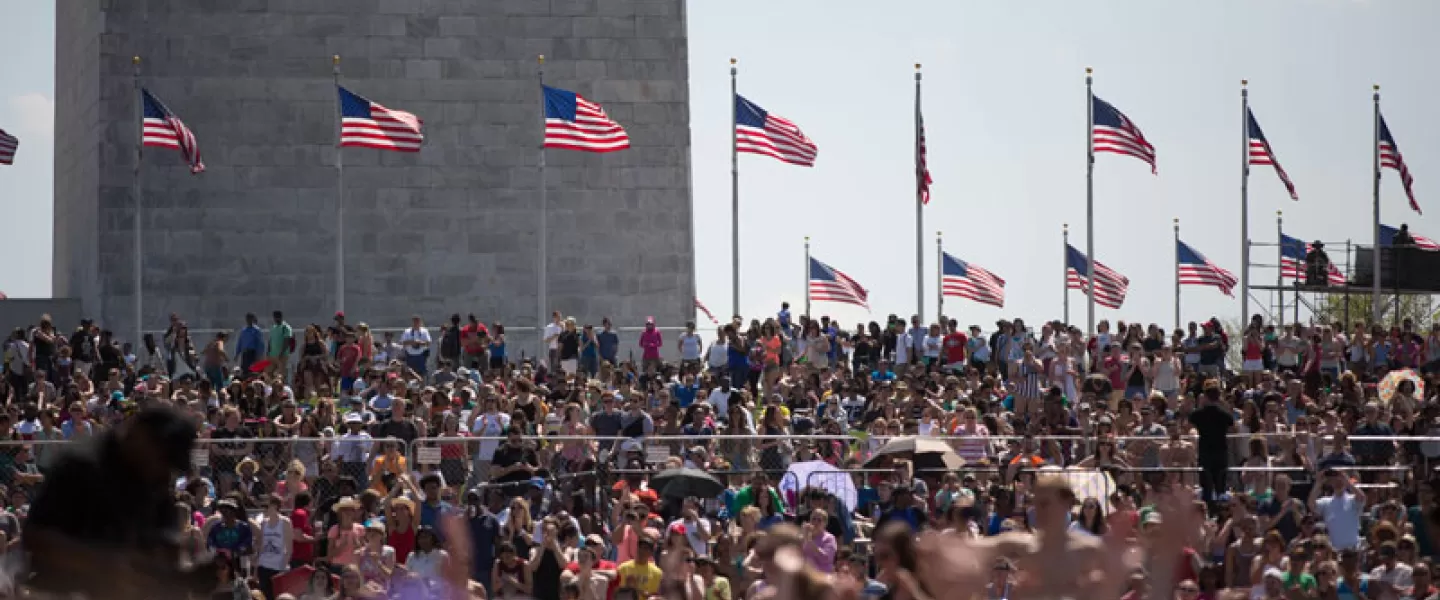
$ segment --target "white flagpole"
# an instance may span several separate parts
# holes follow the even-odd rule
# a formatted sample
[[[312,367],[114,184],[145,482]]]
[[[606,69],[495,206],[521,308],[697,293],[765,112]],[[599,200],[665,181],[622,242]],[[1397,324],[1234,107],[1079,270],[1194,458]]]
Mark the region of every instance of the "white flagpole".
[[[916,201],[916,269],[917,303],[916,314],[923,318],[924,313],[923,236],[923,210],[924,204],[922,191],[924,174],[920,167],[920,152],[922,119],[921,108],[921,64],[915,63],[915,97],[914,158],[916,181],[915,189]]]
[[[1087,298],[1088,334],[1095,335],[1095,290],[1094,217],[1093,194],[1094,155],[1093,73],[1092,68],[1086,67],[1086,77],[1087,99],[1086,103],[1087,123],[1086,134],[1087,156],[1087,178],[1086,229],[1087,237],[1087,284],[1088,290]]]
[[[736,136],[736,126],[737,122],[736,105],[738,100],[736,59],[732,57],[730,61],[731,97],[730,101],[732,120],[730,128],[732,147],[731,157],[732,177],[732,316],[741,316],[740,295],[740,246],[739,223],[738,156],[738,144]],[[808,271],[807,273],[807,291],[808,289]]]
[[[807,235],[804,239],[805,269],[805,276],[804,283],[805,295],[804,314],[808,320],[810,315],[811,303],[810,291],[811,269],[810,246],[810,239]]]
[[[136,103],[135,113],[137,132],[133,178],[134,215],[133,224],[133,269],[135,336],[133,343],[137,350],[142,347],[144,330],[143,325],[143,199],[142,170],[144,127],[144,99],[141,85],[140,56],[132,56],[134,91]]]
[[[335,299],[337,311],[345,311],[345,284],[344,207],[343,148],[342,144],[343,112],[338,98],[340,70],[340,55],[333,55],[333,76],[336,96],[336,132],[335,163],[337,180],[336,187],[336,245]]]
[[[540,356],[549,356],[545,342],[545,330],[546,324],[548,261],[547,254],[548,222],[548,212],[546,170],[546,156],[544,140],[544,132],[546,125],[546,105],[544,95],[544,55],[538,55],[537,75],[541,90],[540,112],[540,120],[542,139],[539,150],[539,206],[538,253],[537,327],[541,342],[537,352],[537,363]],[[550,369],[557,365],[548,365]]]
[[[1242,323],[1249,323],[1248,297],[1249,293],[1249,282],[1248,271],[1250,267],[1248,225],[1248,179],[1250,171],[1250,142],[1247,80],[1241,79],[1242,161],[1242,172],[1240,189],[1241,221],[1240,225],[1241,255],[1242,266],[1240,276],[1240,299]]]
[[[1372,274],[1372,323],[1379,323],[1381,318],[1381,272],[1380,215],[1380,185],[1381,181],[1379,144],[1380,140],[1380,105],[1379,84],[1373,86],[1373,114],[1372,118],[1373,134],[1372,144],[1373,190],[1373,204],[1372,208],[1373,218]]]
[[[1181,291],[1179,261],[1179,243],[1180,245],[1178,218],[1173,219],[1175,244],[1174,246],[1175,254],[1175,260],[1173,269],[1175,278],[1174,287],[1174,293],[1175,329],[1181,328]]]

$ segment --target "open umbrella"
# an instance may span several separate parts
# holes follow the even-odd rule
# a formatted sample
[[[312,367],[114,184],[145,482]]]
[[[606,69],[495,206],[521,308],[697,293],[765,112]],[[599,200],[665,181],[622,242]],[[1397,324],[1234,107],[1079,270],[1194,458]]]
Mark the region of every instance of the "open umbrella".
[[[1381,402],[1389,403],[1397,391],[1401,382],[1410,381],[1416,387],[1412,397],[1417,399],[1424,398],[1424,380],[1412,369],[1404,369],[1389,372],[1379,383],[1377,387],[1378,395]]]
[[[951,471],[959,469],[966,463],[949,444],[939,439],[915,436],[896,437],[877,450],[866,463],[866,467],[874,467],[888,464],[897,458],[910,458],[916,471]]]
[[[778,483],[779,490],[787,497],[792,497],[806,487],[820,488],[841,499],[846,507],[853,510],[857,505],[858,493],[851,475],[822,460],[792,463]]]
[[[688,468],[678,468],[663,471],[651,477],[650,482],[650,488],[659,492],[662,496],[674,498],[694,497],[704,499],[716,498],[724,491],[725,487],[717,478],[707,472],[698,469]]]

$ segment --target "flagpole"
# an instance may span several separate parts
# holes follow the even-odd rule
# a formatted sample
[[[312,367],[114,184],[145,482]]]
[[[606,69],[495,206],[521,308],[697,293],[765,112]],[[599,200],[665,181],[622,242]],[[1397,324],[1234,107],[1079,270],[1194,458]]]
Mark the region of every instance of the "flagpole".
[[[1087,276],[1088,288],[1087,299],[1088,335],[1095,335],[1095,286],[1094,221],[1093,190],[1094,158],[1093,68],[1086,67],[1086,83],[1087,99],[1086,103],[1087,123],[1086,134],[1087,156],[1087,200],[1086,207],[1087,259]]]
[[[924,174],[920,168],[921,120],[921,64],[916,62],[914,75],[915,83],[915,96],[914,159],[916,182],[915,188],[916,202],[916,269],[917,303],[916,314],[923,317],[924,311],[923,238],[923,195],[922,191]]]
[[[336,105],[336,138],[335,163],[337,180],[336,189],[336,268],[335,279],[336,311],[345,311],[345,286],[344,267],[345,261],[344,238],[344,191],[342,138],[343,120],[342,109],[337,97]],[[339,80],[340,72],[340,55],[333,55],[333,78],[337,95],[340,88]]]
[[[809,318],[811,305],[810,292],[811,265],[810,252],[810,239],[807,235],[804,239],[805,269],[805,294],[804,313],[807,319]]]
[[[544,55],[538,55],[537,60],[537,79],[541,87],[540,118],[541,134],[542,141],[539,148],[539,204],[538,253],[537,327],[541,342],[536,356],[546,356],[546,346],[544,342],[546,322],[548,262],[547,254],[548,222],[548,210],[546,168],[546,154],[544,140],[544,133],[546,125],[546,107],[544,95]],[[550,369],[556,365],[548,365]]]
[[[732,121],[730,129],[732,145],[731,159],[732,177],[732,315],[737,316],[741,315],[740,298],[740,245],[739,220],[738,163],[738,157],[736,127],[737,120],[736,105],[738,96],[736,59],[732,57],[730,61],[730,73],[732,98],[730,102]],[[807,264],[807,300],[808,304],[808,262]]]
[[[1175,243],[1174,248],[1175,253],[1174,272],[1175,277],[1174,286],[1175,295],[1174,300],[1175,322],[1175,328],[1180,330],[1181,324],[1181,296],[1179,244],[1180,244],[1178,218],[1174,218],[1173,222]]]
[[[941,321],[942,329],[944,326],[944,311],[943,306],[944,302],[943,281],[943,266],[944,260],[943,251],[942,232],[938,230],[936,234],[937,262],[936,278],[937,292],[937,319]]]
[[[1063,315],[1066,325],[1070,325],[1070,305],[1069,300],[1068,273],[1069,269],[1068,262],[1068,224],[1062,224],[1062,283]]]
[[[1380,87],[1377,83],[1373,88],[1373,108],[1372,125],[1373,129],[1372,154],[1373,182],[1372,180],[1373,200],[1372,212],[1373,216],[1372,277],[1372,323],[1379,323],[1381,315],[1381,255],[1380,232],[1380,184],[1381,180],[1379,143],[1380,129]]]
[[[142,168],[144,127],[144,99],[141,84],[141,60],[139,56],[132,56],[134,92],[136,103],[135,114],[137,130],[133,176],[134,217],[133,222],[133,243],[134,253],[133,260],[134,312],[136,333],[133,343],[135,348],[139,349],[143,339],[143,250],[142,244],[143,202]]]
[[[1248,271],[1250,265],[1248,227],[1248,187],[1250,143],[1248,99],[1248,80],[1242,79],[1241,83],[1242,157],[1242,172],[1240,188],[1241,219],[1240,228],[1242,266],[1240,275],[1241,297],[1241,323],[1249,323],[1248,299],[1249,285]]]
[[[1284,323],[1284,292],[1283,273],[1284,251],[1283,220],[1283,215],[1281,210],[1276,210],[1277,237],[1277,279],[1276,283],[1279,302],[1278,311],[1278,323],[1283,329]]]

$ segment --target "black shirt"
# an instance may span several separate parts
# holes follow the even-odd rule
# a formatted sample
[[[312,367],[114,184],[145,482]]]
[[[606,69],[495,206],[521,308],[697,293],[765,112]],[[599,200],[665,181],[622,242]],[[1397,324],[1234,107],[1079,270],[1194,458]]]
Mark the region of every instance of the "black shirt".
[[[1196,428],[1199,434],[1197,449],[1198,458],[1203,461],[1227,460],[1228,454],[1226,435],[1234,423],[1234,416],[1221,407],[1215,404],[1207,404],[1190,414],[1189,420]]]
[[[1209,333],[1198,338],[1197,342],[1202,349],[1200,352],[1200,364],[1205,365],[1218,365],[1224,353],[1223,345],[1218,337]],[[1215,344],[1213,348],[1205,349],[1206,345]]]
[[[84,362],[93,362],[95,353],[94,342],[94,337],[85,331],[77,331],[71,335],[69,344],[72,350],[72,356],[74,360]]]
[[[538,468],[538,459],[533,449],[523,445],[517,448],[507,442],[499,446],[493,456],[492,463],[494,467],[504,468],[521,463],[529,464],[532,468]],[[532,471],[519,470],[494,479],[494,483],[514,483],[527,481],[532,478]],[[518,495],[524,492],[523,486],[508,486],[505,490],[506,494],[512,496]]]
[[[572,331],[565,331],[558,336],[558,343],[560,350],[560,360],[566,360],[576,359],[578,357],[579,337],[577,333]]]
[[[419,431],[416,425],[408,419],[396,420],[391,419],[380,423],[373,427],[371,434],[375,439],[394,438],[404,441],[406,445],[412,444],[419,436]]]

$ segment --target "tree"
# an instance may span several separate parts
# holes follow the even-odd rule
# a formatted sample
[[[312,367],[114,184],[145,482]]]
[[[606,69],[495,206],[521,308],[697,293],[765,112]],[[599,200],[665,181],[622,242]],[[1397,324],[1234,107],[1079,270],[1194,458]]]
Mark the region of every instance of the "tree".
[[[1372,319],[1372,299],[1370,295],[1350,294],[1352,295],[1330,294],[1320,297],[1314,307],[1314,320],[1318,323],[1340,324],[1347,332],[1355,322],[1371,323]],[[1396,307],[1396,297],[1392,295],[1381,295],[1382,309],[1380,325],[1385,326],[1396,324],[1408,319],[1413,321],[1417,329],[1428,329],[1431,323],[1437,320],[1430,295],[1407,295],[1399,296],[1399,309],[1397,314]]]

